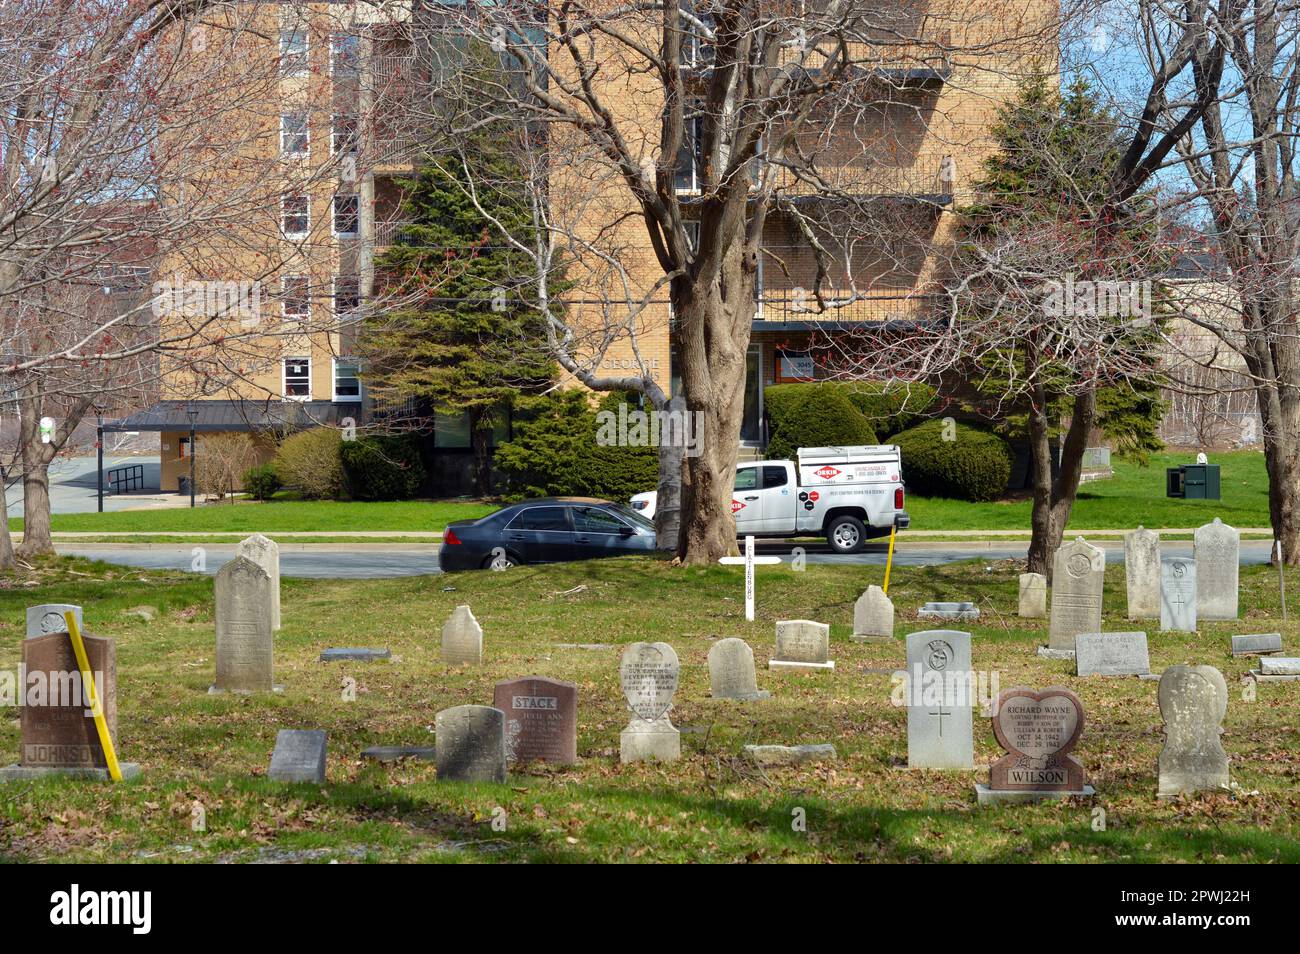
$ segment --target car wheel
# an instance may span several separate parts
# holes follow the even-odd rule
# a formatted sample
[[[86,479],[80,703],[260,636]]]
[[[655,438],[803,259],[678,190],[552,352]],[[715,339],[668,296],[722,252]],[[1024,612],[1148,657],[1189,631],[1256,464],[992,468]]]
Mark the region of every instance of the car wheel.
[[[844,554],[852,554],[860,551],[866,539],[866,532],[865,525],[856,517],[847,515],[834,518],[827,529],[827,541],[834,552]]]
[[[483,568],[500,571],[521,565],[521,561],[513,555],[506,551],[497,547],[490,556],[483,563]]]

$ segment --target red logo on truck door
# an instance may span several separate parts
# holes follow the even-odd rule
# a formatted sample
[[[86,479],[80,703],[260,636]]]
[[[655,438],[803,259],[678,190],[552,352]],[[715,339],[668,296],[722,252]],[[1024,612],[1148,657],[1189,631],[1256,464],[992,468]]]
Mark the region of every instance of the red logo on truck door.
[[[731,508],[733,515],[746,506],[745,504],[739,501],[733,499],[731,503]]]
[[[814,501],[814,502],[818,500],[819,496],[818,492],[814,490],[810,492],[808,496],[809,500]]]
[[[825,480],[829,480],[841,473],[839,469],[826,465],[814,471],[815,474]]]

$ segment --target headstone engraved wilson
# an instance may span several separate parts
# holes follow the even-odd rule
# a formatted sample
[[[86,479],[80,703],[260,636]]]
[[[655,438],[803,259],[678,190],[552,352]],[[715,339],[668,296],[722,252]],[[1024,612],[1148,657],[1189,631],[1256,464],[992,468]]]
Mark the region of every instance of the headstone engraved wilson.
[[[271,583],[270,592],[272,627],[274,631],[281,628],[280,567],[278,544],[259,532],[239,542],[237,555],[246,557],[263,568],[267,573]]]
[[[542,761],[559,764],[570,764],[577,761],[576,738],[577,687],[574,683],[534,676],[498,682],[494,688],[494,706],[505,714],[504,736],[507,760],[514,762]]]
[[[482,663],[483,640],[483,632],[468,605],[462,604],[457,606],[443,626],[441,642],[441,661],[449,665],[478,665]]]
[[[971,668],[970,633],[950,630],[933,630],[909,634],[906,638],[907,671],[904,683],[907,719],[908,768],[968,769],[973,767],[973,733],[974,675]]]
[[[1018,615],[1022,618],[1042,618],[1047,615],[1046,604],[1047,585],[1045,576],[1038,573],[1027,573],[1019,575],[1019,596]]]
[[[1149,653],[1146,633],[1139,631],[1081,634],[1076,637],[1076,674],[1081,677],[1097,675],[1110,676],[1145,675],[1150,672]]]
[[[1055,555],[1051,599],[1051,613],[1048,649],[1064,655],[1072,654],[1074,650],[1074,639],[1080,633],[1101,631],[1102,598],[1105,561],[1105,551],[1088,543],[1080,536],[1073,542],[1062,546]]]
[[[1212,522],[1197,529],[1194,534],[1194,554],[1198,570],[1197,617],[1201,620],[1225,620],[1238,618],[1238,601],[1240,533],[1217,518]]]
[[[1160,627],[1162,631],[1196,632],[1198,619],[1198,566],[1196,561],[1180,557],[1170,557],[1162,560],[1161,575]]]
[[[769,669],[835,669],[835,663],[829,660],[829,625],[810,620],[785,620],[776,622],[776,653],[769,661]]]
[[[1225,791],[1230,785],[1228,759],[1221,742],[1221,724],[1227,710],[1228,694],[1226,682],[1221,672],[1212,666],[1175,665],[1164,670],[1159,683],[1158,697],[1161,716],[1164,722],[1165,740],[1158,759],[1158,798],[1206,790]]]
[[[1085,785],[1083,764],[1070,754],[1082,733],[1085,721],[1082,703],[1074,693],[1064,687],[1052,686],[1040,691],[1022,687],[1007,690],[999,694],[993,717],[994,736],[1006,754],[990,767],[990,779],[987,787],[976,786],[980,801],[997,801],[997,793],[1022,793],[1029,797],[1057,797],[1069,794],[1093,794]]]
[[[212,692],[261,692],[273,690],[273,641],[269,575],[262,567],[245,557],[238,556],[220,569],[215,578],[216,624],[216,679]]]
[[[43,604],[26,608],[26,637],[30,638],[51,633],[68,632],[64,612],[75,612],[75,617],[79,630],[84,630],[84,623],[82,607],[72,604]]]
[[[879,586],[871,585],[856,601],[854,611],[853,639],[873,638],[882,639],[892,639],[894,634],[894,608],[892,602]]]
[[[717,641],[709,650],[708,663],[710,674],[710,694],[712,698],[746,701],[766,698],[771,694],[757,689],[754,653],[744,639],[729,637]]]
[[[655,759],[670,761],[680,758],[680,733],[671,723],[668,715],[679,680],[680,664],[673,647],[663,642],[639,642],[629,646],[624,652],[620,664],[620,681],[632,718],[620,737],[620,759],[625,763]]]
[[[1127,616],[1131,620],[1157,618],[1160,613],[1160,574],[1161,568],[1160,539],[1158,534],[1139,526],[1135,531],[1125,534],[1124,541],[1127,606]]]
[[[439,781],[504,782],[507,776],[505,741],[505,715],[499,708],[477,705],[461,705],[437,712],[435,723],[435,732],[437,777]]]

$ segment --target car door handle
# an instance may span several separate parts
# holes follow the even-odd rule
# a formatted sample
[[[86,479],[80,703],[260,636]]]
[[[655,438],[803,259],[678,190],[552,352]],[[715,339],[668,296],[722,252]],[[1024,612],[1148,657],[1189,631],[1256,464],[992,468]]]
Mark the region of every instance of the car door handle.
[[[754,501],[759,499],[758,495],[754,495],[752,496],[746,496],[744,499],[747,501]]]
[[[575,537],[575,542],[580,543],[586,543],[590,542],[589,538],[584,535],[579,535]]]
[[[521,533],[512,533],[509,538],[514,541],[521,541],[525,540],[525,536]]]

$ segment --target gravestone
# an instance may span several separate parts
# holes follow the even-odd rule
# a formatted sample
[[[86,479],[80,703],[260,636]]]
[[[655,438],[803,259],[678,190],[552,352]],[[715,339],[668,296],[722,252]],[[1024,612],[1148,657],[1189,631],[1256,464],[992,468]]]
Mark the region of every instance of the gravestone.
[[[860,642],[877,641],[892,641],[894,637],[894,608],[892,602],[879,586],[870,585],[857,600],[854,607],[854,621],[852,639]]]
[[[267,778],[282,782],[300,782],[324,784],[326,771],[327,733],[321,730],[301,730],[283,729],[278,731]]]
[[[1229,785],[1228,758],[1221,744],[1221,724],[1228,705],[1228,689],[1222,673],[1212,666],[1175,665],[1167,668],[1161,676],[1158,693],[1159,707],[1164,724],[1165,740],[1158,759],[1158,798],[1206,790],[1225,790]]]
[[[906,637],[906,681],[908,768],[965,769],[973,768],[973,715],[974,693],[969,633],[949,630],[913,632]]]
[[[993,727],[996,740],[1007,754],[991,765],[988,786],[976,785],[977,799],[982,804],[1095,794],[1085,783],[1083,764],[1070,754],[1083,731],[1085,720],[1082,703],[1076,695],[1064,687],[1053,686],[1039,691],[1021,687],[1000,692],[994,711]]]
[[[1111,448],[1102,446],[1085,448],[1081,465],[1083,470],[1088,471],[1106,470],[1111,468]]]
[[[1238,618],[1238,592],[1240,545],[1240,533],[1216,517],[1213,522],[1197,529],[1194,534],[1194,555],[1197,566],[1197,619],[1202,620],[1229,620]]]
[[[74,612],[79,632],[84,630],[83,610],[80,606],[72,604],[44,604],[26,608],[26,637],[30,638],[52,633],[68,632],[64,614],[69,611]]]
[[[753,651],[743,639],[731,637],[718,640],[710,649],[708,657],[712,698],[745,701],[750,701],[768,698],[771,693],[757,689],[755,666]]]
[[[762,766],[778,767],[818,762],[835,761],[838,756],[833,744],[805,744],[793,746],[773,745],[750,745],[743,746],[743,754],[750,761]]]
[[[938,602],[926,602],[918,611],[917,616],[921,619],[970,620],[979,619],[980,612],[974,603],[966,601]]]
[[[469,606],[462,604],[457,606],[443,626],[441,645],[441,661],[449,665],[478,665],[482,663],[483,633]]]
[[[1292,657],[1270,656],[1272,657],[1260,657],[1260,673],[1267,676],[1300,676],[1300,658]]]
[[[1081,634],[1076,637],[1076,674],[1081,677],[1097,675],[1103,676],[1149,675],[1150,667],[1147,637],[1144,631]]]
[[[633,717],[620,735],[620,759],[625,763],[656,759],[668,762],[680,758],[680,733],[671,723],[668,715],[680,677],[680,664],[673,648],[665,642],[639,642],[629,646],[624,652],[620,664],[620,684]]]
[[[436,761],[436,747],[402,746],[373,746],[362,750],[361,755],[362,759],[384,762],[394,762],[406,758],[411,758],[421,761]]]
[[[1234,657],[1243,656],[1280,654],[1283,650],[1282,639],[1280,633],[1236,635],[1231,637],[1231,652]]]
[[[435,719],[437,777],[439,781],[505,782],[507,775],[505,739],[505,714],[498,708],[479,705],[462,705],[439,711]]]
[[[273,630],[281,629],[280,566],[278,545],[271,539],[260,533],[256,533],[240,542],[237,549],[237,556],[244,556],[260,566],[266,571],[271,582],[270,593],[272,626]]]
[[[65,631],[25,638],[21,644],[22,679],[16,689],[21,697],[19,763],[0,770],[0,781],[28,779],[53,774],[108,779],[107,762],[69,635]],[[82,638],[108,730],[117,751],[115,641],[82,632]],[[139,765],[119,762],[124,779],[139,775]]]
[[[1074,541],[1059,548],[1054,560],[1049,641],[1046,651],[1040,648],[1040,654],[1067,658],[1073,655],[1075,637],[1080,633],[1097,632],[1101,630],[1102,601],[1105,558],[1104,550],[1087,543],[1081,536]]]
[[[835,663],[829,660],[829,625],[809,620],[785,620],[776,622],[776,653],[769,661],[769,669],[819,669],[834,670]]]
[[[1135,531],[1125,534],[1124,541],[1127,606],[1127,615],[1130,620],[1159,618],[1160,613],[1161,571],[1160,539],[1157,533],[1139,526]]]
[[[503,712],[505,717],[504,737],[507,762],[543,761],[558,764],[570,764],[577,761],[576,741],[577,729],[577,687],[574,683],[535,676],[497,682],[494,688],[494,706]]]
[[[1047,614],[1046,604],[1047,587],[1045,575],[1037,573],[1027,573],[1019,575],[1019,598],[1018,615],[1022,618],[1044,618]]]
[[[1198,618],[1198,566],[1196,561],[1180,557],[1163,558],[1161,565],[1161,592],[1160,625],[1162,631],[1196,632]]]
[[[211,692],[273,692],[273,660],[274,654],[269,576],[263,568],[246,557],[238,556],[220,569],[214,580],[216,611],[216,680]]]
[[[346,648],[332,648],[322,651],[318,660],[322,662],[345,661],[377,661],[390,660],[392,656],[391,651],[386,648]]]

